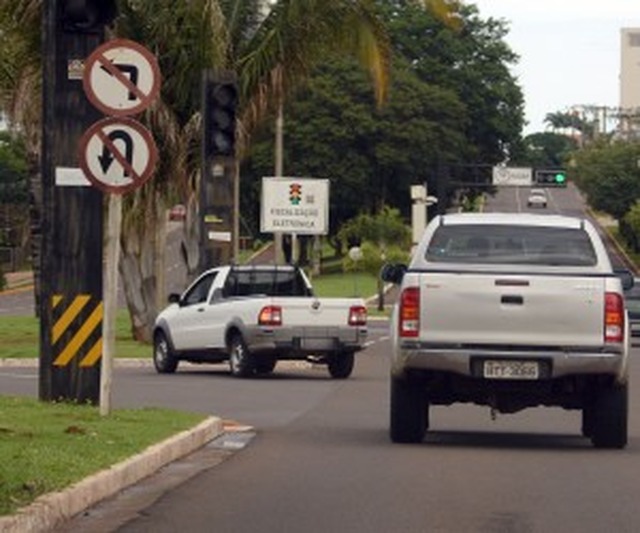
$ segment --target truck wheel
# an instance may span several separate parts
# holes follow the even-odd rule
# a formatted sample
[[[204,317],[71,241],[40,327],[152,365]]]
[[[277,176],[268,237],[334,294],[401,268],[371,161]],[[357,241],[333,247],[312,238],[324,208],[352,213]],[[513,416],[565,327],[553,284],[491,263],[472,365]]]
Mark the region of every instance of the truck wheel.
[[[277,359],[273,357],[262,357],[255,361],[255,367],[256,373],[261,374],[267,374],[272,373],[277,363]]]
[[[581,431],[583,436],[589,438],[593,435],[593,431],[594,409],[592,401],[582,408],[582,420]]]
[[[255,372],[255,366],[253,362],[253,358],[240,335],[236,335],[231,339],[229,353],[229,361],[231,374],[236,377],[247,377],[251,375]]]
[[[346,353],[332,354],[328,359],[327,364],[329,372],[332,378],[337,379],[346,379],[351,375],[354,367],[354,352],[344,352]]]
[[[624,448],[627,443],[628,391],[628,385],[616,385],[599,389],[594,404],[591,439],[593,445],[597,448]]]
[[[164,332],[160,331],[154,335],[154,343],[153,360],[156,371],[162,374],[175,372],[177,368],[179,360],[175,356],[172,348]]]
[[[428,425],[429,407],[425,395],[425,391],[419,382],[395,378],[391,378],[390,417],[390,439],[396,443],[418,443],[423,441]]]

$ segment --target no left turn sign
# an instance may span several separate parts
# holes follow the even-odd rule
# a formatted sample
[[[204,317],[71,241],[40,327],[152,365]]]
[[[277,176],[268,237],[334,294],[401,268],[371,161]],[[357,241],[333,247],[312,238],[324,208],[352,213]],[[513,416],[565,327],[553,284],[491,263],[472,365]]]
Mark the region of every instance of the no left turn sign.
[[[80,166],[89,181],[104,192],[123,194],[141,186],[152,176],[157,159],[157,149],[151,133],[137,121],[125,117],[121,118],[110,117],[96,122],[85,132],[80,141],[79,154]]]
[[[91,103],[105,114],[115,116],[127,116],[136,114],[147,108],[158,95],[160,87],[160,71],[155,56],[139,43],[124,39],[116,39],[107,42],[95,49],[86,61],[83,77],[83,88]]]

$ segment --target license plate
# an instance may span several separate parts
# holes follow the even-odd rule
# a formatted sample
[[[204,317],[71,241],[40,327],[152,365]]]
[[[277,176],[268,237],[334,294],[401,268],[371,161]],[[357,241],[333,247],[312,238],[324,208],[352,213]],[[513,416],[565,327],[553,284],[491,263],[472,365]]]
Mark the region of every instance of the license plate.
[[[539,364],[534,361],[517,361],[495,360],[485,360],[483,367],[483,375],[485,378],[498,379],[510,379],[535,380],[539,378]]]
[[[334,338],[303,338],[301,344],[302,349],[311,350],[327,351],[335,349],[336,343]]]

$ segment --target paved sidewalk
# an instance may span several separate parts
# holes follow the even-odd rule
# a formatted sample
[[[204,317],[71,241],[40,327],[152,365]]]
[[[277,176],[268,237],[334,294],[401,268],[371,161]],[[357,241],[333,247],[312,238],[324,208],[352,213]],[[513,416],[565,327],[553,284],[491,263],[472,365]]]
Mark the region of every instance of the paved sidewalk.
[[[7,283],[6,290],[13,290],[13,289],[31,286],[33,283],[33,271],[28,271],[8,272],[3,274]]]

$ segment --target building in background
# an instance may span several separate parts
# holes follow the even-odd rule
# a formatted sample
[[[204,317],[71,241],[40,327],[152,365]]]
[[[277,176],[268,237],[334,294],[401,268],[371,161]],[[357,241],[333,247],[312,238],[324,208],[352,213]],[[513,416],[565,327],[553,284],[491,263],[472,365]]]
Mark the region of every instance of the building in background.
[[[620,78],[619,133],[626,137],[635,137],[640,131],[640,28],[621,28],[621,55]]]

